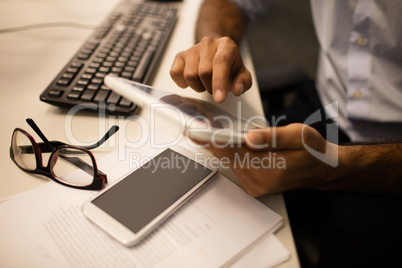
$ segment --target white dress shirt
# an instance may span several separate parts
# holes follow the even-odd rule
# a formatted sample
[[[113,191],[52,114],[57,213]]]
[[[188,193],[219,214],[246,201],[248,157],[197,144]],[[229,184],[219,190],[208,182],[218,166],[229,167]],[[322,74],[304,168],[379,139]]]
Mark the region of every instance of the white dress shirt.
[[[339,109],[331,109],[327,111],[329,115],[349,136],[354,141],[369,141],[375,139],[402,138],[402,1],[372,0],[311,0],[313,18],[321,50],[318,64],[317,87],[323,106],[337,102]],[[251,22],[256,16],[260,15],[271,1],[267,0],[233,0]]]

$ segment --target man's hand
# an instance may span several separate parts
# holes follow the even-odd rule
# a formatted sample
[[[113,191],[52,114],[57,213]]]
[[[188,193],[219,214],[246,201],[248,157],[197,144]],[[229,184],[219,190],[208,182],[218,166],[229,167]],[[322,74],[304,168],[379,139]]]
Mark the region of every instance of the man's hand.
[[[221,148],[214,147],[210,142],[208,149],[218,158],[225,161],[235,174],[244,190],[252,196],[259,196],[271,193],[277,193],[300,188],[306,188],[322,190],[347,191],[373,194],[402,196],[402,143],[386,144],[358,145],[342,146],[327,142],[315,129],[303,124],[290,124],[289,126],[251,130],[247,134],[246,144],[240,147],[228,146]],[[336,160],[337,165],[329,165],[329,160]]]
[[[218,158],[225,161],[236,175],[243,189],[249,194],[256,197],[266,194],[283,192],[289,190],[300,188],[315,188],[319,189],[331,181],[330,173],[333,168],[310,154],[305,148],[305,144],[320,153],[325,153],[327,146],[327,141],[314,129],[305,125],[299,124],[293,124],[283,127],[258,129],[249,131],[247,137],[247,142],[245,146],[237,147],[228,146],[224,148],[219,148],[215,147],[210,143],[208,149]],[[331,143],[332,150],[337,150],[338,146]]]
[[[252,83],[252,79],[250,73],[243,64],[239,49],[235,42],[231,39],[227,37],[223,37],[218,39],[214,39],[210,37],[204,37],[198,44],[185,51],[179,53],[176,57],[170,71],[170,75],[177,85],[183,88],[190,87],[199,92],[207,91],[213,94],[213,97],[216,102],[222,102],[226,99],[227,92],[231,92],[238,97],[251,87]]]

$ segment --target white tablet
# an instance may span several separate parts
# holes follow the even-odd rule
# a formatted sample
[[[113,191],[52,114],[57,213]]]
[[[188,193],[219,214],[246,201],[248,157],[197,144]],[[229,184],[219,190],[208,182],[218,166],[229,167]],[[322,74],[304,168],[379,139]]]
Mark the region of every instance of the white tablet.
[[[245,142],[245,135],[249,129],[260,128],[261,126],[252,121],[247,121],[233,114],[227,112],[220,108],[216,105],[202,100],[186,97],[182,97],[176,94],[172,94],[156,88],[111,75],[107,75],[104,80],[105,84],[117,93],[123,96],[136,104],[143,109],[148,108],[157,115],[184,129],[184,134],[199,141],[206,142],[211,142],[229,144],[241,144]]]

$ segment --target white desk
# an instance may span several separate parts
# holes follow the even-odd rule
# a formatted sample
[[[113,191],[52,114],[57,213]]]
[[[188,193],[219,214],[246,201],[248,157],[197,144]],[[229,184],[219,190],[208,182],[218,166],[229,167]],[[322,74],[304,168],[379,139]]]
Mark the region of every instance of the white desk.
[[[33,118],[48,138],[52,140],[58,140],[74,144],[95,142],[105,133],[110,126],[116,123],[123,127],[119,135],[124,135],[124,139],[111,139],[104,148],[95,151],[95,156],[99,157],[116,149],[122,140],[134,140],[138,138],[137,126],[120,117],[100,115],[86,112],[67,116],[67,110],[63,110],[40,101],[38,96],[72,56],[91,32],[91,30],[58,27],[0,34],[0,64],[1,116],[0,146],[2,173],[0,180],[0,199],[19,193],[45,183],[47,179],[30,175],[17,168],[8,155],[13,128],[19,127],[33,133],[24,120],[29,117]],[[103,0],[62,0],[60,1],[1,1],[0,6],[0,28],[5,28],[44,22],[75,22],[94,25],[99,24],[118,0]],[[184,94],[211,100],[210,95],[196,93],[189,89],[184,90],[177,87],[169,77],[169,70],[175,56],[179,51],[189,48],[193,43],[195,21],[200,0],[188,0],[179,4],[181,8],[179,19],[166,52],[154,81],[155,86],[179,91]],[[291,258],[280,267],[299,267],[297,256],[282,195],[272,195],[261,198],[264,203],[284,217],[285,221],[284,226],[275,234],[291,253]],[[246,118],[256,115],[264,115],[256,83],[253,88],[241,98],[242,116]],[[235,113],[239,99],[232,96],[223,104],[229,110]],[[243,52],[246,65],[254,73],[251,58],[245,46]],[[220,171],[231,180],[236,181],[235,176],[228,170]]]

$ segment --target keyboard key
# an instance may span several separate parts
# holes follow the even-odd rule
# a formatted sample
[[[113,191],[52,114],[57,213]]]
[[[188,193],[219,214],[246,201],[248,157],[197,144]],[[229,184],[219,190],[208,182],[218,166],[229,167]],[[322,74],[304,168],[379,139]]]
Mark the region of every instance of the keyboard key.
[[[56,89],[53,89],[48,92],[48,96],[51,97],[57,98],[61,97],[64,92],[64,91]]]
[[[123,68],[121,67],[112,67],[111,71],[117,73],[119,73],[123,71]]]
[[[127,66],[134,67],[136,67],[138,65],[138,61],[133,61],[131,60],[127,62]]]
[[[135,70],[135,68],[131,66],[126,66],[125,68],[124,66],[124,71],[127,72],[134,72]]]
[[[108,98],[106,102],[109,104],[114,104],[116,105],[119,101],[121,97],[121,96],[116,93],[112,91]]]
[[[95,91],[99,89],[100,85],[101,84],[91,83],[87,86],[87,89],[94,90],[95,90]]]
[[[98,53],[97,55],[96,53],[96,58],[105,59],[107,57],[107,53]]]
[[[73,67],[79,69],[83,66],[83,64],[78,62],[72,62],[70,66],[71,67]]]
[[[75,86],[71,89],[74,91],[79,92],[83,92],[84,90],[84,86]]]
[[[93,74],[91,73],[84,73],[81,77],[81,79],[86,80],[90,80],[93,76]]]
[[[86,90],[85,90],[81,97],[81,100],[84,101],[91,101],[94,96],[97,93],[95,92],[97,91],[88,89]]]
[[[88,66],[91,68],[99,68],[101,66],[99,62],[93,62]]]
[[[94,58],[93,61],[95,63],[102,63],[104,60],[105,59],[99,58]]]
[[[104,79],[103,78],[108,74],[106,73],[99,72],[95,74],[95,77],[100,78]]]
[[[132,78],[132,80],[139,82],[142,81],[149,66],[151,62],[154,52],[152,51],[146,51],[137,68]]]
[[[67,68],[66,72],[71,73],[78,73],[79,69],[78,67],[70,67],[68,68]]]
[[[99,72],[103,73],[107,73],[110,72],[110,68],[108,67],[101,67],[100,69],[99,67]]]
[[[117,67],[124,67],[126,64],[122,62],[115,62],[114,66]]]
[[[71,91],[67,96],[68,99],[77,100],[78,100],[81,94],[81,92],[75,91]]]
[[[57,85],[62,86],[68,86],[70,84],[70,80],[68,79],[61,79],[57,81]]]
[[[122,72],[120,76],[124,78],[130,79],[133,74],[133,72],[129,72],[125,71],[126,72]]]
[[[108,62],[115,62],[117,60],[117,56],[108,56],[108,58],[107,56],[105,60]]]
[[[81,53],[77,55],[78,59],[83,60],[85,60],[89,58],[90,56],[90,54],[82,53]]]
[[[119,106],[127,108],[131,107],[132,103],[132,102],[123,97],[120,101],[119,104]]]
[[[95,102],[105,102],[110,92],[110,90],[99,90],[96,95],[94,99]]]
[[[64,79],[70,80],[74,78],[74,74],[72,73],[64,73],[62,76],[63,80]]]
[[[114,63],[112,62],[106,61],[102,63],[103,68],[104,67],[109,67],[107,68],[113,67]]]
[[[88,85],[89,81],[90,80],[84,79],[80,79],[77,83],[78,86],[84,86]]]
[[[112,57],[114,59],[116,59],[119,55],[120,53],[115,51],[111,51],[109,54],[109,57],[107,58]]]
[[[95,78],[90,81],[93,83],[98,84],[102,84],[103,83],[103,79],[99,78]]]
[[[97,70],[96,68],[87,68],[85,71],[85,73],[90,74],[94,74],[98,71]]]
[[[127,62],[129,59],[130,58],[124,57],[119,57],[117,60],[120,62]]]

